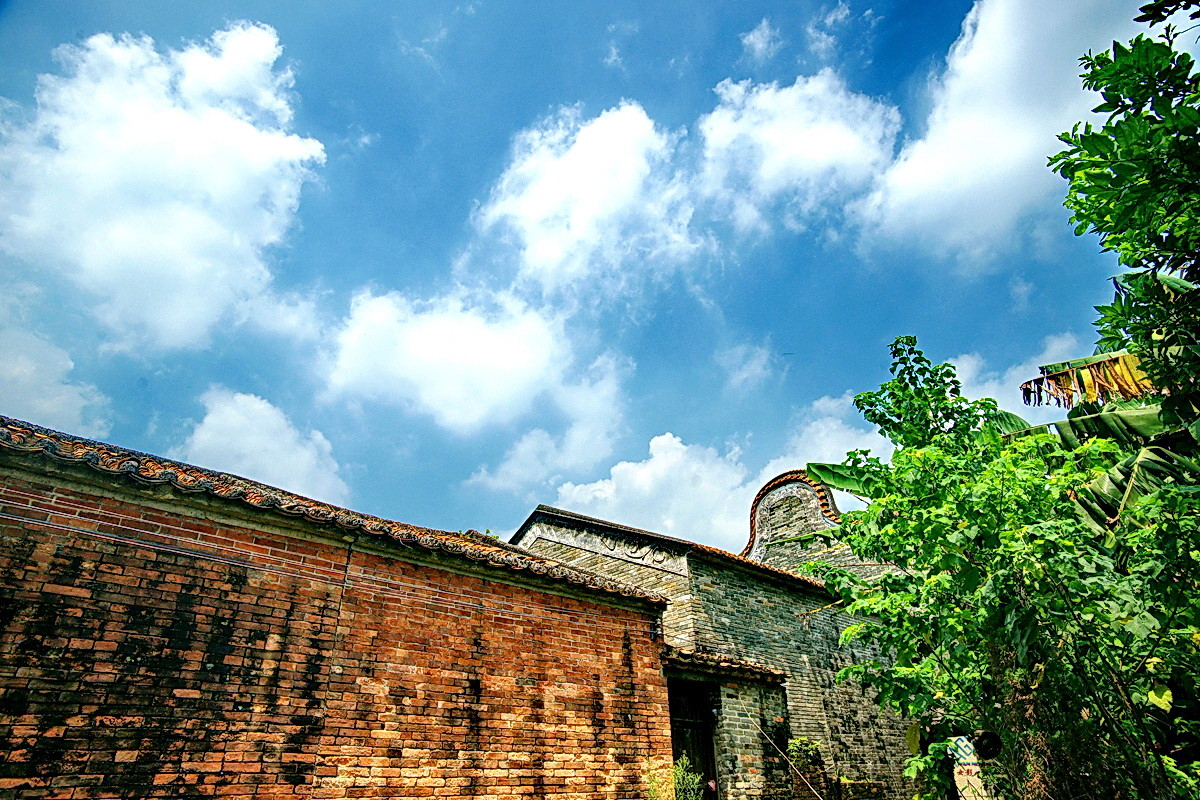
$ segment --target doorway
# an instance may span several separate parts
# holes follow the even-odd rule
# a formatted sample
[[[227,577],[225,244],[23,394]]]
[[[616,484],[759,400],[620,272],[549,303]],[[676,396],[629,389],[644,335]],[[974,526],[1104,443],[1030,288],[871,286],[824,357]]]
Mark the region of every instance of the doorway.
[[[673,752],[675,761],[685,754],[692,765],[692,770],[700,774],[702,791],[694,800],[719,800],[715,747],[715,733],[719,703],[718,684],[713,682],[680,678],[668,678],[668,690]]]

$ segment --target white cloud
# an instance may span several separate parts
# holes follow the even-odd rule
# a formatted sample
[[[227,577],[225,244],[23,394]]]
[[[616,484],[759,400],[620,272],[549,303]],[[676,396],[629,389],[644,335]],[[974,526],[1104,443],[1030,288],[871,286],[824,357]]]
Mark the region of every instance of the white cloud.
[[[783,453],[770,461],[759,472],[755,484],[760,487],[777,475],[813,463],[841,463],[847,453],[854,450],[869,450],[877,457],[886,458],[895,447],[865,421],[853,406],[853,396],[849,391],[838,397],[824,396],[813,402],[801,414],[785,445]],[[846,511],[862,508],[864,504],[853,496],[841,491],[833,491],[834,498],[839,510]]]
[[[1021,312],[1029,310],[1029,300],[1035,288],[1034,284],[1019,277],[1014,277],[1009,282],[1008,288],[1013,310]]]
[[[415,44],[407,39],[399,38],[399,46],[402,53],[408,56],[416,57],[423,61],[436,73],[441,74],[440,66],[434,54],[446,40],[451,32],[444,24],[439,24],[431,35],[420,40],[420,44]],[[474,7],[465,13],[474,14]]]
[[[710,224],[731,221],[741,231],[766,231],[769,215],[782,210],[787,226],[802,229],[810,217],[826,215],[845,202],[846,195],[861,194],[891,161],[900,118],[895,108],[853,91],[829,68],[813,76],[797,78],[791,86],[726,80],[715,87],[717,105],[696,122],[698,134],[662,129],[637,102],[626,101],[589,119],[578,106],[564,108],[517,135],[511,160],[476,216],[477,237],[459,262],[458,277],[465,281],[477,274],[496,274],[498,266],[515,264],[515,291],[553,297],[556,302],[580,299],[566,290],[586,290],[589,303],[628,295],[644,288],[647,280],[663,280],[720,249]]]
[[[15,326],[0,327],[0,413],[70,433],[91,437],[101,437],[109,432],[109,399],[92,385],[70,381],[69,376],[74,364],[68,353],[44,337]]]
[[[471,434],[487,424],[511,421],[528,410],[538,396],[559,385],[561,370],[569,358],[558,323],[506,296],[496,295],[488,303],[474,304],[465,296],[448,296],[418,303],[394,292],[376,296],[366,291],[353,298],[350,314],[336,335],[327,381],[334,396],[395,403],[432,416],[438,424],[459,434]]]
[[[607,31],[611,37],[608,43],[608,52],[603,61],[605,66],[616,69],[623,73],[627,72],[621,52],[619,41],[639,33],[639,26],[636,22],[622,21],[608,24]]]
[[[965,19],[962,32],[948,55],[944,72],[932,82],[932,107],[924,134],[906,144],[861,209],[868,238],[880,237],[897,241],[920,240],[941,254],[958,257],[963,263],[983,263],[1008,245],[1029,213],[1059,207],[1064,184],[1045,165],[1047,156],[1061,148],[1054,137],[1088,115],[1098,98],[1081,90],[1077,58],[1081,53],[1132,34],[1136,28],[1131,21],[1138,3],[1107,0],[1079,0],[1069,3],[1045,3],[1038,0],[979,0]]]
[[[799,78],[790,86],[724,80],[715,88],[720,101],[714,111],[700,119],[699,128],[703,137],[703,164],[699,180],[699,190],[713,200],[742,229],[767,229],[764,215],[771,204],[785,200],[794,219],[815,212],[821,204],[844,193],[862,188],[890,161],[900,118],[896,110],[871,98],[849,91],[842,80],[828,68],[814,76]]]
[[[706,542],[730,549],[740,549],[744,543],[750,502],[756,489],[746,483],[747,469],[740,461],[736,451],[722,455],[712,448],[686,444],[673,434],[665,433],[650,440],[648,459],[636,462],[619,462],[611,468],[609,477],[587,484],[564,483],[558,490],[556,505],[577,512],[682,538]]]
[[[615,41],[608,43],[608,52],[603,60],[604,66],[624,71],[624,63],[617,45]]]
[[[739,36],[743,47],[745,56],[754,62],[761,65],[773,58],[778,52],[782,45],[782,38],[778,30],[772,26],[767,18],[763,18],[759,24],[752,30]]]
[[[293,223],[302,185],[325,156],[320,142],[290,133],[292,74],[275,66],[282,52],[274,29],[238,22],[215,34],[209,42],[160,54],[150,38],[101,34],[55,51],[65,74],[40,76],[36,95],[37,105],[28,122],[5,129],[0,140],[0,247],[33,265],[59,270],[92,297],[96,314],[124,345],[143,344],[165,348],[202,346],[210,331],[222,321],[272,315],[267,249],[280,243]]]
[[[995,398],[1000,407],[1032,422],[1038,424],[1059,420],[1065,416],[1064,409],[1055,406],[1037,407],[1024,405],[1019,387],[1021,383],[1038,376],[1040,366],[1064,361],[1079,357],[1081,352],[1080,345],[1076,337],[1069,333],[1047,336],[1039,353],[1023,362],[1009,367],[1002,372],[989,369],[984,359],[977,353],[962,354],[948,360],[957,368],[959,378],[963,385],[963,395],[972,399],[987,397]]]
[[[564,476],[590,468],[612,455],[614,441],[623,425],[621,380],[629,365],[611,356],[602,356],[580,381],[555,387],[550,393],[556,404],[569,423],[564,433],[558,437],[541,428],[531,430],[522,435],[506,454],[500,465],[493,470],[482,468],[469,481],[494,490],[521,492],[559,480]]]
[[[687,444],[669,432],[651,439],[648,459],[620,462],[612,467],[607,478],[584,484],[564,483],[559,487],[555,504],[565,509],[739,552],[747,540],[750,505],[756,492],[769,480],[785,471],[804,467],[809,462],[840,462],[848,450],[868,449],[882,456],[891,452],[888,443],[858,419],[848,394],[838,398],[824,397],[814,402],[801,415],[779,454],[757,470],[749,469],[737,448],[722,454],[712,448]],[[844,499],[838,504],[850,507]]]
[[[727,373],[725,387],[726,391],[739,392],[748,391],[758,386],[770,376],[772,367],[770,351],[765,347],[749,345],[737,345],[718,351],[715,356],[716,361]]]
[[[221,387],[212,387],[200,399],[207,412],[182,445],[169,451],[170,457],[211,469],[235,474],[323,501],[344,506],[351,491],[340,475],[340,466],[334,458],[330,443],[320,431],[314,430],[305,433],[298,429],[281,410],[266,400],[253,394],[234,393]]]
[[[316,340],[323,332],[324,323],[314,298],[296,293],[281,293],[269,292],[247,297],[235,310],[234,322],[253,324],[258,330],[298,341]]]
[[[824,396],[815,401],[801,413],[781,455],[768,462],[759,473],[760,484],[785,471],[801,468],[808,463],[834,463],[843,461],[846,454],[853,450],[871,450],[876,456],[885,457],[893,451],[892,445],[871,426],[863,420],[853,405],[853,396],[848,392],[838,397]]]
[[[599,357],[585,370],[572,369],[575,357],[560,320],[531,308],[505,293],[469,297],[463,293],[417,302],[396,293],[378,295],[363,292],[353,299],[350,314],[334,336],[328,364],[327,385],[331,397],[396,404],[431,417],[437,424],[459,435],[473,435],[485,427],[513,422],[537,406],[553,408],[566,424],[560,433],[546,427],[531,428],[519,436],[496,467],[480,467],[468,482],[494,490],[521,493],[582,471],[609,457],[624,423],[622,382],[633,362],[610,354]]]
[[[516,237],[520,279],[552,293],[588,278],[592,292],[598,277],[618,286],[630,279],[629,264],[636,260],[654,275],[667,272],[700,248],[688,229],[692,209],[682,188],[669,173],[675,138],[658,128],[639,104],[627,102],[586,120],[578,107],[566,108],[517,136],[512,160],[477,216],[482,232]]]
[[[831,59],[835,53],[838,41],[835,31],[847,21],[850,15],[850,8],[844,0],[840,0],[835,6],[814,17],[806,27],[806,35],[810,51],[819,58],[827,61]]]

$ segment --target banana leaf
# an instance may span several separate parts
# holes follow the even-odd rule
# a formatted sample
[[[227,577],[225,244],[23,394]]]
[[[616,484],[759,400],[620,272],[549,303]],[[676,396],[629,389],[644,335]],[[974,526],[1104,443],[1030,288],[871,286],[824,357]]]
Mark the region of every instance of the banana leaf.
[[[1006,435],[1030,429],[1031,425],[1028,421],[1016,414],[1000,409],[993,415],[992,420],[1001,435]]]
[[[1117,524],[1125,510],[1135,501],[1169,484],[1195,484],[1200,477],[1197,442],[1190,434],[1180,431],[1161,446],[1145,447],[1115,465],[1103,475],[1076,492],[1075,503],[1080,518],[1097,532],[1105,534],[1111,543],[1111,529]]]
[[[1161,402],[1158,398],[1140,398],[1131,400],[1115,400],[1104,403],[1093,403],[1085,402],[1077,404],[1067,411],[1068,419],[1122,410],[1144,408],[1148,406],[1158,407]]]
[[[809,477],[815,479],[829,488],[847,492],[863,499],[872,499],[869,480],[864,470],[843,464],[817,463],[808,463],[805,470]]]
[[[1086,356],[1061,362],[1055,362],[1039,367],[1039,373],[1043,376],[1079,368],[1089,365],[1103,362],[1118,356],[1125,355],[1127,351],[1121,350],[1117,351],[1096,353],[1090,356]]]
[[[1106,410],[1099,413],[1083,415],[1071,415],[1065,420],[1006,433],[1006,438],[1013,438],[1036,433],[1049,433],[1057,436],[1065,449],[1073,449],[1089,439],[1098,438],[1110,439],[1128,449],[1140,448],[1156,437],[1164,434],[1170,429],[1161,421],[1158,404],[1126,408],[1105,406]]]

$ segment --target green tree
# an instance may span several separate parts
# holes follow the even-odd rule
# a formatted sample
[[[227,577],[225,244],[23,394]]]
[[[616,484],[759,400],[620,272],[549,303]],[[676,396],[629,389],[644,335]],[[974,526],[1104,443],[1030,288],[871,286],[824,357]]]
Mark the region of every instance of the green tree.
[[[1116,299],[1100,310],[1098,356],[1046,367],[1027,387],[1074,408],[1060,424],[1032,428],[988,401],[966,401],[951,366],[930,364],[909,337],[893,343],[892,381],[855,399],[858,410],[898,447],[888,464],[859,451],[839,465],[808,465],[813,476],[871,501],[866,510],[847,514],[839,535],[863,558],[896,566],[873,583],[841,569],[821,569],[860,621],[845,636],[873,643],[880,656],[843,672],[878,690],[880,699],[912,720],[910,769],[932,787],[945,777],[949,736],[990,731],[1003,745],[986,775],[994,793],[1006,798],[1148,798],[1200,796],[1197,767],[1200,762],[1200,608],[1192,601],[1200,584],[1200,272],[1200,79],[1191,56],[1174,48],[1177,33],[1168,26],[1159,40],[1144,36],[1082,58],[1084,87],[1100,92],[1103,124],[1082,124],[1060,137],[1067,147],[1049,162],[1069,182],[1066,202],[1079,235],[1094,232],[1128,272],[1116,278]],[[1179,11],[1200,20],[1200,0],[1155,0],[1143,6],[1140,21],[1158,25]]]
[[[1160,39],[1140,35],[1126,45],[1114,41],[1111,50],[1082,57],[1084,87],[1099,92],[1103,102],[1093,110],[1107,116],[1102,125],[1081,124],[1059,137],[1068,147],[1050,158],[1050,166],[1069,181],[1065,205],[1072,211],[1076,234],[1097,233],[1103,248],[1115,253],[1128,272],[1117,278],[1114,303],[1101,307],[1099,352],[1127,349],[1141,359],[1145,372],[1162,396],[1165,421],[1187,425],[1200,421],[1200,273],[1200,79],[1191,56],[1174,47],[1178,34],[1168,26]],[[1139,20],[1154,23],[1164,22],[1170,14],[1200,6],[1196,0],[1160,0],[1144,5]]]
[[[931,786],[944,778],[950,736],[990,730],[1003,745],[986,776],[997,796],[1013,798],[1149,798],[1196,796],[1196,675],[1200,673],[1200,610],[1192,601],[1200,587],[1200,495],[1195,487],[1166,482],[1132,500],[1112,524],[1099,533],[1079,502],[1133,453],[1110,438],[1086,436],[1072,440],[1044,428],[1010,433],[1015,423],[989,400],[965,400],[952,366],[931,364],[908,336],[892,344],[892,381],[854,401],[864,416],[898,447],[888,463],[857,451],[843,465],[809,465],[814,474],[871,502],[866,510],[847,514],[839,535],[862,558],[896,565],[875,582],[832,567],[820,571],[860,620],[844,636],[873,644],[880,656],[847,669],[842,676],[860,681],[916,725],[910,743],[925,742],[909,766]]]

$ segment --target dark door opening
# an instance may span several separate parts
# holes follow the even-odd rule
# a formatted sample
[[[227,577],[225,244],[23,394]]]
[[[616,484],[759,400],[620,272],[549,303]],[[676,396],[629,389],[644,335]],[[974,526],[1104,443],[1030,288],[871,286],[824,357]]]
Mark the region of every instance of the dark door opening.
[[[677,678],[668,678],[668,691],[673,750],[673,757],[677,760],[686,754],[694,771],[700,774],[702,781],[702,794],[694,800],[715,800],[719,799],[715,751],[715,732],[719,695],[717,683]]]

